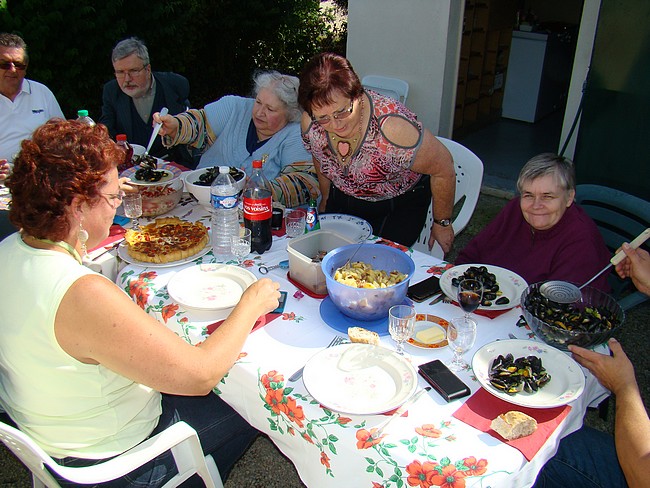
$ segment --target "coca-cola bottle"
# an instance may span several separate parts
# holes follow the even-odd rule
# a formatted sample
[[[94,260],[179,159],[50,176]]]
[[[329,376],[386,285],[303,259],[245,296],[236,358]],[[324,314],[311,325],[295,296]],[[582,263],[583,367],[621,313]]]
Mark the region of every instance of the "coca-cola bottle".
[[[123,162],[119,163],[117,168],[119,173],[133,166],[133,150],[132,146],[128,143],[126,134],[116,134],[116,140],[117,144],[123,148],[125,152],[125,157]]]
[[[253,170],[244,190],[243,197],[244,223],[245,227],[251,230],[251,250],[256,253],[262,254],[271,247],[272,243],[271,221],[272,217],[272,197],[271,186],[262,172],[262,160],[255,160],[253,163]]]

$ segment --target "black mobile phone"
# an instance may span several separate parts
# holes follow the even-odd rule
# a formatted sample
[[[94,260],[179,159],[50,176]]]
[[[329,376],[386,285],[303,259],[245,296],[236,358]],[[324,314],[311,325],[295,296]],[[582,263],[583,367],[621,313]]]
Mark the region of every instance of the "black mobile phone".
[[[469,395],[470,391],[469,387],[464,383],[438,359],[419,366],[419,374],[448,402]]]
[[[430,277],[408,287],[407,296],[417,302],[421,302],[429,298],[435,294],[441,291],[439,282],[439,278],[435,276]]]
[[[287,292],[285,291],[280,291],[280,293],[279,304],[277,308],[271,312],[269,313],[282,313],[285,307],[286,302],[287,298]]]

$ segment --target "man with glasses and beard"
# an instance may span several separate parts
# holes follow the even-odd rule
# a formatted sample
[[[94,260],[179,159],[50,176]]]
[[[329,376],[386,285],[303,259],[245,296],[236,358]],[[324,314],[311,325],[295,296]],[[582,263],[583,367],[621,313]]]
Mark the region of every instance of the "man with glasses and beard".
[[[4,180],[8,173],[11,162],[20,149],[20,144],[22,140],[29,137],[35,129],[53,117],[64,118],[60,107],[53,93],[43,84],[25,78],[29,60],[25,41],[17,35],[8,33],[0,33],[0,96],[0,143],[0,181]]]
[[[145,44],[138,38],[132,37],[119,42],[112,51],[112,61],[115,78],[104,85],[102,112],[99,122],[106,125],[113,139],[118,134],[126,134],[128,142],[147,147],[152,131],[152,114],[160,111],[162,107],[167,107],[170,115],[182,112],[189,108],[189,82],[184,76],[170,72],[152,72],[148,50]],[[149,153],[153,156],[172,161],[194,168],[192,156],[186,145],[168,149],[162,146],[160,138],[156,138]]]

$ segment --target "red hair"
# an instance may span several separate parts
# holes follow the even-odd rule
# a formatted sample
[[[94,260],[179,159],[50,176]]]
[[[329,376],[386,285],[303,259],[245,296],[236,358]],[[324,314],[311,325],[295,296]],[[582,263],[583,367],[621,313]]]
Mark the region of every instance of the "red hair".
[[[70,228],[67,218],[69,207],[76,196],[92,206],[96,204],[101,197],[99,188],[106,183],[106,176],[124,157],[124,151],[112,141],[105,126],[101,125],[91,126],[72,120],[52,119],[35,130],[31,138],[22,141],[21,150],[15,160],[13,171],[6,183],[11,192],[12,199],[9,216],[12,223],[34,237],[62,240],[69,234]]]
[[[312,58],[304,67],[301,73],[298,97],[298,101],[304,110],[312,117],[314,107],[319,107],[333,103],[333,97],[336,92],[342,93],[353,101],[363,94],[363,88],[360,81],[351,64],[345,57],[332,53],[322,53]]]

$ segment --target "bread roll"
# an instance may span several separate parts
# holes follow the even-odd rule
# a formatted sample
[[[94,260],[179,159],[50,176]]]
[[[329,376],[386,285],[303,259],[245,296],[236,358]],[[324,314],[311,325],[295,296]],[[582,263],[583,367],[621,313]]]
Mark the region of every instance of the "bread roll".
[[[349,327],[348,330],[348,334],[351,342],[356,343],[361,343],[375,345],[379,345],[379,336],[376,332],[368,330],[364,328],[360,327]]]
[[[535,419],[519,411],[509,411],[500,415],[491,422],[491,428],[507,440],[512,440],[530,435],[537,429],[537,423]]]

